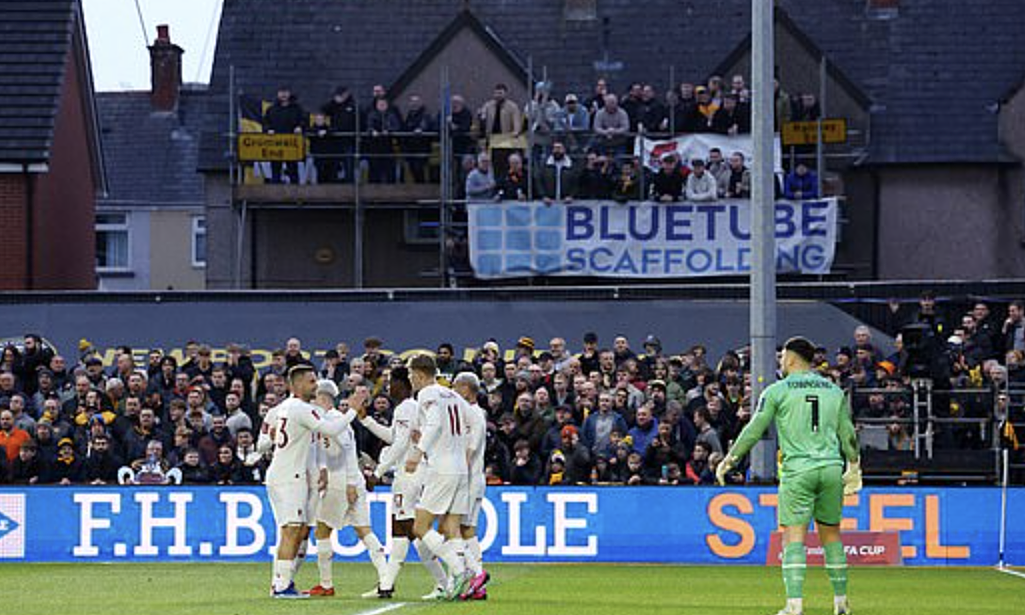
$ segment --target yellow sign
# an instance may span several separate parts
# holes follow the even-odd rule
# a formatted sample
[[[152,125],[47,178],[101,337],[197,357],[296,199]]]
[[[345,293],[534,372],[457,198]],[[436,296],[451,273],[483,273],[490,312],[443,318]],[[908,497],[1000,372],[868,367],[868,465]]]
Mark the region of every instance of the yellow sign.
[[[305,136],[297,134],[281,134],[243,133],[238,136],[238,160],[245,162],[263,161],[282,162],[293,162],[305,160]]]
[[[818,142],[817,121],[801,121],[799,122],[784,122],[782,125],[781,138],[783,146],[804,145],[814,145]],[[842,118],[822,120],[822,142],[827,144],[836,143],[845,143],[847,139],[847,129],[846,120]]]

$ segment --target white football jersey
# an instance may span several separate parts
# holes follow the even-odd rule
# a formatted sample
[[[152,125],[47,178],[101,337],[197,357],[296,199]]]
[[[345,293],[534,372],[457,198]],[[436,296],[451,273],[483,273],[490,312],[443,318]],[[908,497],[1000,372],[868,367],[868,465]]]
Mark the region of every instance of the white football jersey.
[[[342,431],[335,436],[322,436],[320,442],[322,461],[328,472],[328,478],[329,488],[343,489],[347,486],[359,486],[362,477],[358,462],[358,455],[354,432],[351,425],[347,423]],[[355,413],[350,411],[344,414],[345,418],[350,419]]]
[[[275,431],[273,443],[274,454],[267,472],[266,483],[276,483],[305,482],[311,458],[311,444],[314,440],[312,432],[333,436],[341,432],[348,424],[336,409],[325,413],[322,409],[294,397],[290,397],[268,412],[261,433],[261,440],[266,441],[272,427]]]
[[[432,473],[450,475],[468,475],[467,452],[470,435],[471,411],[469,404],[455,392],[440,385],[435,384],[424,388],[417,395],[418,408],[422,418],[421,435],[418,447],[424,454],[426,466]]]
[[[486,483],[485,472],[485,460],[487,429],[487,422],[486,411],[474,402],[470,407],[469,418],[470,435],[468,444],[471,454],[469,461],[469,480],[472,487],[482,491]]]
[[[376,472],[379,477],[393,469],[399,470],[404,463],[411,449],[411,434],[417,422],[418,403],[410,398],[402,401],[394,410],[390,428],[391,443],[381,451],[378,467]]]

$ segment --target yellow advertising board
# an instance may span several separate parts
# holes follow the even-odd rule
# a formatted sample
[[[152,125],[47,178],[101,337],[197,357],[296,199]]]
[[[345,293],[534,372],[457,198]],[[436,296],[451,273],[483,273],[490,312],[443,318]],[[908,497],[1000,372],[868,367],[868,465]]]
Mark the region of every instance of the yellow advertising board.
[[[783,122],[781,133],[781,139],[783,147],[799,145],[813,145],[817,143],[817,121],[801,121],[799,122]],[[843,143],[847,142],[847,129],[846,120],[842,118],[822,119],[822,137],[823,143],[830,144]]]
[[[238,160],[244,162],[270,161],[275,162],[293,162],[305,160],[305,136],[298,134],[241,133],[238,137]]]

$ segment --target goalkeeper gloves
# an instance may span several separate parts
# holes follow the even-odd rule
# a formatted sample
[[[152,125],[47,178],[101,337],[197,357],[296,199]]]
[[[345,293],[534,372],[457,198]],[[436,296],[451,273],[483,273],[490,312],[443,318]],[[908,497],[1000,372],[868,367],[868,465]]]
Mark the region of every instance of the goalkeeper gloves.
[[[727,454],[719,464],[716,470],[716,477],[717,483],[721,486],[725,486],[726,482],[726,476],[736,465],[738,461],[737,457],[731,454]]]
[[[863,484],[862,477],[862,473],[859,461],[848,461],[847,468],[842,477],[845,496],[856,494],[862,489]]]

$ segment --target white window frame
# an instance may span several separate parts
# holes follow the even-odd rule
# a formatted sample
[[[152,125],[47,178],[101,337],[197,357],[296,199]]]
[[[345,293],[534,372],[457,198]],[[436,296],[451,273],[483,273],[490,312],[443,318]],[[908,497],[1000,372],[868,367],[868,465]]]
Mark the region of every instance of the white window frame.
[[[130,213],[122,211],[98,211],[96,215],[97,220],[94,222],[95,230],[97,235],[101,232],[124,232],[126,239],[126,263],[122,266],[102,266],[97,262],[96,269],[97,273],[104,274],[129,273],[133,270],[131,269],[132,255],[132,239],[130,227]],[[101,216],[119,216],[123,217],[123,222],[100,222],[98,219]]]
[[[205,215],[195,215],[191,217],[191,234],[190,232],[191,242],[190,257],[192,268],[205,269],[207,264],[206,254],[204,254],[204,260],[197,259],[198,237],[203,236],[205,252],[209,249],[208,236]]]

